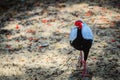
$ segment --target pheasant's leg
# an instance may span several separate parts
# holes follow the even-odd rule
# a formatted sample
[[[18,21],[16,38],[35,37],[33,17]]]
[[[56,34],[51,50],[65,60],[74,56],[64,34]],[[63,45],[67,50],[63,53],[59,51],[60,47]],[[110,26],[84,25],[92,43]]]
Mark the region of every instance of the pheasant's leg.
[[[79,68],[83,67],[83,64],[84,58],[81,50],[80,52],[79,59],[78,60]]]
[[[84,56],[81,50],[80,53],[79,57],[80,55],[79,60],[80,67],[84,68],[83,69],[82,74],[83,77],[86,73],[86,62],[84,60]]]
[[[87,63],[85,61],[84,65],[85,63],[84,67],[84,71],[83,69],[82,76],[85,77],[86,76],[87,77],[91,77],[91,75],[87,73],[87,65],[86,67]]]
[[[87,63],[86,63],[86,59],[82,60],[82,64],[83,64],[83,71],[82,74],[84,78],[85,76],[91,76],[87,73]],[[85,56],[85,55],[84,55]],[[84,58],[85,58],[85,57]]]
[[[82,75],[85,76],[87,72],[86,67],[86,61],[83,61],[83,70]]]
[[[83,59],[83,55],[81,50],[80,53],[80,67],[84,66],[83,65],[83,61],[82,63]]]

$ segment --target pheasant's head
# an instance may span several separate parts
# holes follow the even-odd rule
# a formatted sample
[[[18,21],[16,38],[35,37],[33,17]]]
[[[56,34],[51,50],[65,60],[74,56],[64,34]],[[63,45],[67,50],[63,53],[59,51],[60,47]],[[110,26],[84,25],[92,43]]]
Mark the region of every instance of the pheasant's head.
[[[82,21],[79,20],[75,22],[75,26],[79,28],[80,29],[82,29]]]

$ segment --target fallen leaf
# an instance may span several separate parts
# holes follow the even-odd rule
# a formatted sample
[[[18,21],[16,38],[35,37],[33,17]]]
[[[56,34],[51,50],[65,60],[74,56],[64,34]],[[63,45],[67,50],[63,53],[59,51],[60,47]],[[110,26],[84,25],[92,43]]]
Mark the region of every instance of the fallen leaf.
[[[110,28],[115,28],[115,26],[110,26]]]
[[[85,13],[85,16],[92,16],[94,13],[93,12],[89,10],[89,11]]]
[[[38,49],[44,48],[42,46],[38,46]]]
[[[16,25],[16,29],[20,29],[20,26],[18,25]]]
[[[116,42],[116,40],[112,39],[111,42]]]
[[[11,49],[11,45],[6,45],[6,48]]]
[[[90,58],[93,60],[96,60],[95,56],[94,58]]]
[[[28,38],[29,41],[32,41],[33,39],[33,37]]]
[[[113,26],[117,23],[115,21],[111,21],[110,25],[111,24]]]
[[[35,34],[35,30],[29,29],[25,31],[28,33],[32,33]]]
[[[45,19],[40,21],[43,23],[47,23],[49,21]]]
[[[51,19],[49,20],[47,21],[49,22],[55,22],[55,19]]]

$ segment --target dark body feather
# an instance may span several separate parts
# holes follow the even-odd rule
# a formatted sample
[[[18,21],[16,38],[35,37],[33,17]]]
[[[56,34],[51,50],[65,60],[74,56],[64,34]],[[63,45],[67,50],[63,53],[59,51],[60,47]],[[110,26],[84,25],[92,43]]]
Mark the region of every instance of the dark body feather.
[[[82,50],[84,53],[84,58],[86,62],[88,54],[89,53],[89,49],[90,49],[92,45],[92,41],[94,41],[90,39],[88,40],[89,39],[84,39],[82,35],[81,29],[78,29],[77,27],[77,37],[74,41],[70,42],[71,46],[72,46],[76,49],[78,50]]]

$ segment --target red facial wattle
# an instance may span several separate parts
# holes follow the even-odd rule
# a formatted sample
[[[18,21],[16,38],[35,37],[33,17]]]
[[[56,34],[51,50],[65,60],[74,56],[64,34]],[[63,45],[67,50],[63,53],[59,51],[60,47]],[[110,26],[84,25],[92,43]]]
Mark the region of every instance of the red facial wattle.
[[[81,29],[82,27],[82,22],[80,21],[76,21],[75,23],[75,27],[76,26]]]

